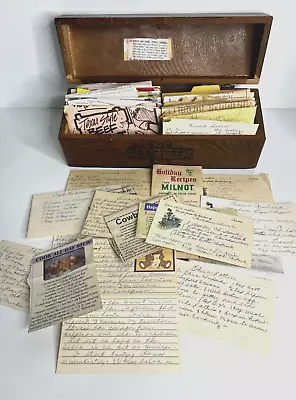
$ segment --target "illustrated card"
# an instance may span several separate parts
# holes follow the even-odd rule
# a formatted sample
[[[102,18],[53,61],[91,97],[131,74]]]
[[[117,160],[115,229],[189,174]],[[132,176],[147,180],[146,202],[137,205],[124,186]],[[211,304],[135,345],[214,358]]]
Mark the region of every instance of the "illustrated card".
[[[29,332],[41,329],[73,317],[82,315],[101,308],[101,298],[99,292],[96,269],[94,261],[93,239],[87,238],[66,245],[41,254],[32,259],[32,263],[31,272],[29,278],[31,292],[30,293],[30,301]]]
[[[146,241],[148,243],[189,253],[230,264],[246,268],[251,268],[253,233],[253,221],[249,219],[212,211],[179,203],[176,203],[165,200],[161,200],[159,204],[149,232]]]
[[[152,198],[144,202],[139,204],[139,208],[138,215],[136,235],[137,237],[145,239],[146,238],[150,228],[152,222],[155,215],[156,210],[160,200],[163,198],[164,199],[168,199],[171,201],[177,201],[176,197],[172,195],[167,195],[169,196],[158,197]]]
[[[135,272],[164,272],[175,271],[175,257],[174,250],[165,248],[161,248],[147,255],[139,257],[135,260],[134,269]]]
[[[200,206],[200,197],[202,193],[202,167],[198,166],[187,166],[165,165],[153,165],[151,196],[158,195],[176,194],[181,202],[197,206]]]
[[[65,117],[66,117],[70,132],[74,134],[155,134],[159,133],[159,109],[152,107],[135,106],[133,107],[118,106],[107,104],[102,104],[100,105],[66,105],[64,108]]]

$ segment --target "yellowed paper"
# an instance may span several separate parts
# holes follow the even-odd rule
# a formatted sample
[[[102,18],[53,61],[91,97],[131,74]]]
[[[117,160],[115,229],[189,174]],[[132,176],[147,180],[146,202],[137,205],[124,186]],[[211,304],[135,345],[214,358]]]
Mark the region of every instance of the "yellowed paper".
[[[123,193],[136,195],[137,194],[134,189],[133,187],[129,186],[122,186],[115,185],[107,187],[103,188],[105,187],[99,187],[98,191],[99,190],[107,192],[118,193]]]
[[[176,258],[180,259],[193,260],[200,260],[203,258],[200,256],[196,256],[198,255],[191,254],[184,252],[176,251],[175,254]],[[235,210],[227,209],[215,209],[216,212],[222,212],[226,214],[233,215],[237,215],[237,213]],[[146,236],[147,238],[147,235]]]
[[[59,247],[61,247],[65,245],[73,242],[79,239],[79,235],[69,235],[65,236],[55,236],[53,237],[52,246],[51,248],[53,249]]]
[[[115,249],[118,253],[120,257],[124,262],[128,262],[140,256],[149,254],[158,249],[159,247],[146,243],[144,239],[136,237],[136,233],[138,213],[139,203],[126,208],[105,217],[105,221],[108,228],[116,245]]]
[[[177,296],[177,283],[176,276],[174,272],[165,273],[161,272],[149,272],[149,269],[157,259],[162,258],[168,263],[170,260],[169,270],[174,264],[173,250],[164,251],[163,256],[154,257],[148,256],[130,263],[126,264],[121,261],[115,253],[107,239],[94,239],[94,259],[96,267],[99,286],[102,298],[120,298],[124,297],[129,298],[131,297],[136,298],[171,298]],[[143,265],[145,273],[135,272],[136,268],[135,263]]]
[[[134,195],[117,193],[109,193],[105,192],[97,191],[94,196],[82,230],[82,235],[96,237],[102,237],[111,238],[112,236],[105,222],[104,217],[111,214],[130,206],[134,204],[138,205],[140,201],[146,200],[147,197],[143,196]]]
[[[33,256],[43,251],[29,246],[7,241],[0,241],[0,305],[4,305],[18,310],[22,310],[26,311],[29,307],[29,287],[27,281],[28,276],[30,272],[30,264]]]
[[[175,254],[176,258],[183,259],[198,260],[202,257],[195,255],[184,252],[176,251]]]
[[[179,303],[180,325],[181,329],[189,333],[220,340],[253,351],[268,353],[270,345],[270,332],[272,327],[275,296],[275,287],[274,282],[264,279],[257,278],[246,274],[233,272],[233,268],[193,261],[188,262],[177,260],[177,267],[179,274]]]
[[[170,193],[176,194],[181,202],[197,206],[200,206],[200,198],[202,191],[202,167],[198,166],[189,166],[163,165],[153,165],[151,194],[154,195],[160,195],[158,194],[166,195]]]
[[[223,213],[228,215],[232,215],[234,216],[238,215],[236,210],[225,208],[217,208],[213,209],[211,208],[207,208],[211,211]]]
[[[202,209],[179,203],[175,203],[165,200],[161,200],[159,204],[149,232],[146,241],[151,244],[186,252],[205,257],[211,259],[250,269],[251,263],[253,232],[253,221],[248,219]]]
[[[253,252],[256,254],[265,254],[273,256],[286,255],[296,255],[296,205],[285,203],[260,203],[244,202],[240,201],[223,199],[212,197],[202,196],[202,207],[223,208],[231,208],[236,210],[239,216],[254,219],[254,231]]]
[[[224,110],[212,111],[203,112],[190,114],[180,115],[175,115],[174,118],[198,119],[205,120],[215,120],[233,122],[241,122],[253,124],[255,119],[256,111],[256,107],[247,107],[243,108],[240,108]]]
[[[177,92],[167,93],[163,93],[163,98],[167,97],[167,96],[171,97],[172,96],[183,96],[195,94],[210,94],[221,93],[220,86],[221,85],[201,85],[192,87],[191,92]]]
[[[143,239],[146,239],[154,217],[159,202],[162,197],[159,197],[157,202],[153,201],[152,203],[152,199],[148,200],[144,203],[140,203],[139,207],[139,211],[137,225],[136,236]],[[193,260],[199,260],[201,256],[197,256],[193,254],[185,253],[181,251],[176,251],[176,258],[186,259]],[[234,210],[228,210],[224,208],[222,210],[225,214],[236,215],[238,213]],[[162,198],[172,201],[177,201],[176,197],[168,195]],[[220,210],[215,209],[216,212]]]
[[[147,201],[144,203],[140,203],[139,206],[138,218],[137,223],[136,236],[139,238],[145,239],[146,238],[156,211],[158,204]]]
[[[136,236],[143,239],[146,239],[152,223],[157,207],[156,207],[162,197],[158,197],[157,205],[153,200],[154,205],[151,203],[152,199],[148,200],[144,203],[140,203],[137,224]],[[177,258],[186,259],[199,259],[200,257],[196,255],[191,254],[177,251],[175,254]],[[171,201],[177,201],[177,199],[174,195],[162,196],[163,199],[167,199]],[[223,208],[223,212],[225,212],[224,210]]]
[[[133,187],[138,195],[150,196],[151,174],[151,169],[138,169],[120,170],[112,169],[108,170],[100,169],[98,170],[71,170],[69,174],[66,190],[70,190],[77,189],[94,187],[106,185],[114,185],[129,186]]]
[[[73,317],[82,315],[101,308],[101,300],[99,292],[97,276],[93,255],[93,242],[90,238],[81,240],[75,242],[39,255],[32,259],[32,266],[30,276],[30,301],[29,332],[45,328]]]
[[[267,174],[249,175],[203,174],[202,181],[204,195],[214,197],[216,197],[234,200],[258,202],[264,202],[273,203],[273,198],[270,183]]]
[[[86,189],[81,190],[65,191],[33,195],[27,235],[28,238],[36,238],[57,235],[76,235],[81,232],[85,219],[95,191],[103,190],[107,192],[122,193],[133,192],[132,188],[113,185]]]
[[[246,98],[250,98],[254,99],[254,93],[249,91],[251,89],[240,89],[236,90],[224,90],[217,93],[191,94],[193,93],[182,95],[177,93],[171,96],[166,93],[163,93],[163,101],[164,105],[169,105],[184,104],[195,102],[202,102],[215,99],[221,99],[221,100],[225,99]]]
[[[259,124],[252,124],[233,122],[214,121],[204,120],[180,119],[171,118],[170,121],[163,121],[163,134],[172,135],[255,135],[257,131]]]
[[[137,299],[115,299],[103,300],[103,309],[85,316],[73,319],[63,324],[60,343],[57,367],[57,373],[172,373],[179,372],[180,365],[177,299],[153,299],[139,298]]]
[[[138,216],[137,223],[136,236],[143,239],[146,239],[148,233],[152,222],[155,215],[156,210],[160,200],[163,198],[163,199],[167,199],[171,201],[177,201],[176,197],[172,195],[167,195],[169,196],[157,197],[151,198],[145,202],[139,204]]]
[[[248,107],[256,107],[256,101],[251,99],[241,98],[237,98],[235,99],[216,99],[208,101],[200,102],[189,103],[185,104],[166,106],[162,107],[161,111],[163,118],[173,118],[181,116],[186,119],[186,116],[190,114],[201,113],[234,109],[239,110],[237,109]]]
[[[79,234],[81,230],[94,194],[94,189],[85,189],[83,190],[77,190],[61,192],[56,192],[43,194],[33,195],[27,235],[28,238],[36,238],[47,237],[57,235],[66,235]]]

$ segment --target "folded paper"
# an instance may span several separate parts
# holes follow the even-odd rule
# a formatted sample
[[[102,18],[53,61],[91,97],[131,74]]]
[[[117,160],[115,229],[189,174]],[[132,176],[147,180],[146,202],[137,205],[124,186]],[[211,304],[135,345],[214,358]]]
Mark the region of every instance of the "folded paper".
[[[84,239],[75,242],[39,255],[32,259],[32,267],[29,279],[30,283],[30,301],[29,332],[35,331],[77,316],[83,315],[101,308],[101,298],[99,292],[96,270],[93,255],[93,239]]]
[[[32,258],[35,255],[42,252],[42,250],[29,246],[7,241],[0,241],[0,304],[13,308],[17,310],[26,311],[29,309],[29,296],[30,298],[29,287],[27,281],[30,271],[30,266]]]
[[[99,170],[72,170],[70,171],[67,183],[66,190],[80,189],[87,188],[92,188],[109,185],[132,186],[138,195],[150,195],[151,175],[151,169],[138,169],[116,170],[117,169],[105,170],[101,169]]]

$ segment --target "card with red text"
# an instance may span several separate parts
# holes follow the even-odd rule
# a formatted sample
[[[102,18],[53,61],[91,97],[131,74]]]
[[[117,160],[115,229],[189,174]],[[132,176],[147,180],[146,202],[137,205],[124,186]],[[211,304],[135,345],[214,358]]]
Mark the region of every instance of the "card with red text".
[[[196,206],[200,206],[200,198],[202,191],[202,166],[188,166],[166,165],[154,165],[153,167],[151,195],[167,194],[172,193],[178,195],[179,201],[188,204]]]

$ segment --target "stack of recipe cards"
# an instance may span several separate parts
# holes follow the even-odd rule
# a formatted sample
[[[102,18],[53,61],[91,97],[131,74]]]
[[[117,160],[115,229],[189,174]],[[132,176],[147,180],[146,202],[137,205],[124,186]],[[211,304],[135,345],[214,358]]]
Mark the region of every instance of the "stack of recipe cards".
[[[256,101],[253,92],[247,89],[220,90],[220,86],[214,85],[208,86],[206,92],[204,87],[194,87],[191,92],[185,93],[167,93],[163,94],[163,106],[161,112],[161,117],[163,121],[163,134],[184,135],[255,135],[259,125],[254,123],[256,112]],[[199,93],[202,89],[204,91]]]
[[[69,134],[156,134],[160,132],[159,125],[161,98],[160,86],[153,86],[151,81],[140,82],[123,84],[115,83],[105,83],[85,85],[71,90],[71,93],[67,94],[65,100],[64,112],[68,125]]]
[[[267,174],[249,175],[203,174],[201,166],[154,165],[153,170],[72,170],[65,191],[33,194],[27,234],[28,238],[53,237],[52,249],[46,251],[6,241],[0,242],[0,304],[29,312],[29,333],[62,322],[57,368],[58,373],[152,373],[175,372],[180,370],[180,331],[221,341],[253,351],[269,352],[278,277],[283,275],[281,256],[296,256],[296,205],[274,202],[270,183]]]
[[[160,86],[154,86],[150,80],[145,82],[119,83],[99,83],[87,84],[79,86],[66,95],[65,99],[64,114],[67,121],[69,134],[145,134],[202,135],[255,135],[259,125],[254,123],[257,107],[254,93],[249,89],[221,89],[219,85],[202,85],[193,87],[191,92],[180,93],[163,93],[162,98]],[[163,123],[161,131],[161,120]]]

